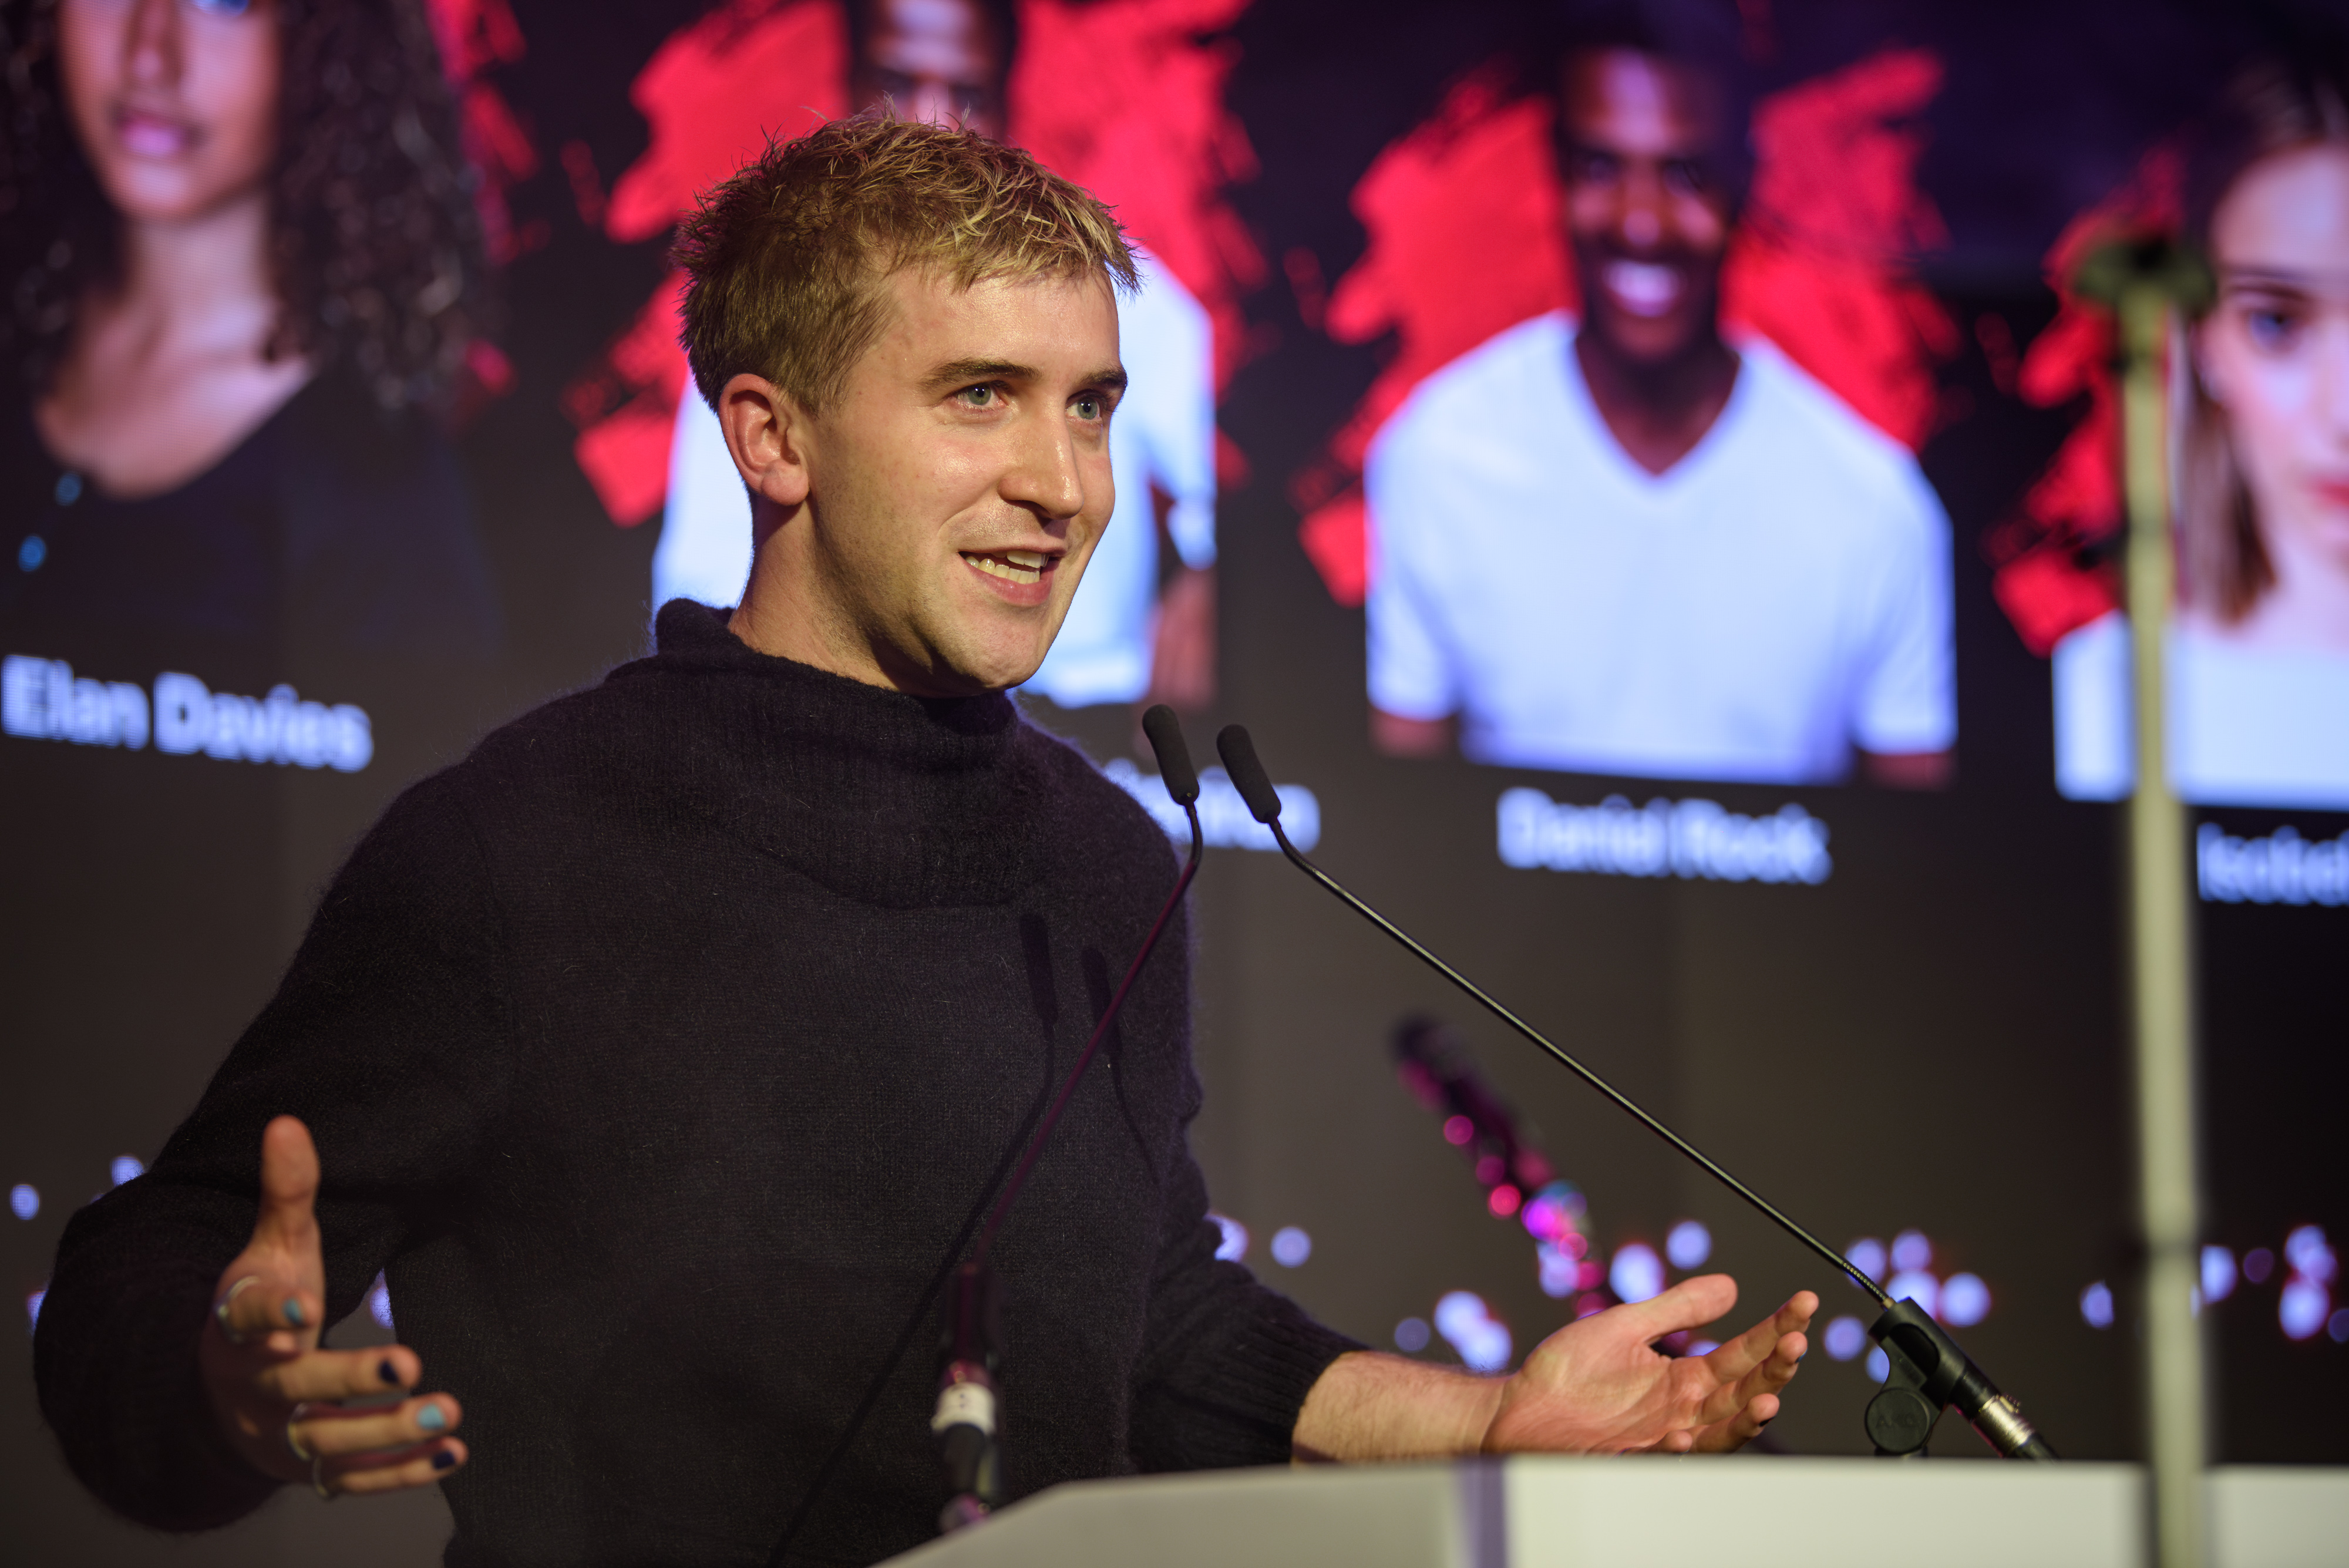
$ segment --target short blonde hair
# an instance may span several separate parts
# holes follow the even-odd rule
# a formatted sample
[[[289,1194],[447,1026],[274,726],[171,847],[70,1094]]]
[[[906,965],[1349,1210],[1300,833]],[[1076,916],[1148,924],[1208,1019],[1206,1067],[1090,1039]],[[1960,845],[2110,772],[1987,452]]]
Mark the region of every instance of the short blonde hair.
[[[1102,202],[1019,151],[964,130],[896,119],[878,109],[824,125],[802,138],[771,145],[758,160],[710,192],[681,226],[673,258],[688,274],[682,337],[698,391],[712,405],[730,379],[747,372],[770,379],[810,410],[820,410],[838,398],[850,369],[887,323],[884,279],[905,267],[934,268],[963,288],[988,279],[1100,273],[1129,293],[1139,287],[1133,256],[1119,225]]]

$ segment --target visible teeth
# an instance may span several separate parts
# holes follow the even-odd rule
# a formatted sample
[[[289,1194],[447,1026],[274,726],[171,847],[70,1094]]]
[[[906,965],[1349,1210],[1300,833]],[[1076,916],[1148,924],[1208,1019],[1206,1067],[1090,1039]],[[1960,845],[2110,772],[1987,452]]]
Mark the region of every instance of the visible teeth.
[[[1030,552],[1005,552],[1007,556],[1023,556],[1036,565],[1017,564],[990,556],[976,554],[965,554],[964,558],[981,571],[1020,584],[1031,584],[1040,580],[1043,556]]]
[[[1045,557],[1041,553],[1018,550],[1004,551],[1005,558],[1014,566],[1032,569],[1040,569],[1045,563]]]
[[[1682,289],[1681,280],[1675,269],[1667,265],[1625,260],[1609,262],[1603,271],[1608,288],[1632,314],[1651,317],[1664,314],[1676,303]]]

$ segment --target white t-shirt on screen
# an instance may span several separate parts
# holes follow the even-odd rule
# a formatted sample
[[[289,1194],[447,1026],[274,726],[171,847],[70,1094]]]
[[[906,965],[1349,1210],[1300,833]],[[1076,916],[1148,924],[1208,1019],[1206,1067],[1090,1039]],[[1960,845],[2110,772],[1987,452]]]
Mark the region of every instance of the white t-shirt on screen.
[[[1374,706],[1407,719],[1458,715],[1464,754],[1488,763],[1633,775],[1784,783],[1835,781],[1849,774],[1854,746],[1878,753],[1937,752],[1955,742],[1949,524],[1912,457],[1762,340],[1741,344],[1742,364],[1725,409],[1694,449],[1661,476],[1647,474],[1619,447],[1590,398],[1572,349],[1572,322],[1556,312],[1506,331],[1427,379],[1373,442],[1366,474],[1375,559],[1369,604],[1369,685]]]
[[[1153,487],[1171,497],[1166,529],[1185,566],[1204,569],[1215,561],[1216,439],[1211,324],[1204,309],[1164,268],[1137,251],[1143,286],[1138,296],[1118,299],[1122,358],[1132,382],[1112,421],[1111,449],[1118,495],[1110,524],[1094,551],[1054,646],[1030,686],[1065,708],[1138,700],[1149,688],[1160,553]],[[749,502],[715,415],[688,381],[680,400],[671,447],[669,489],[653,565],[655,606],[681,596],[720,607],[738,604],[750,567],[751,544]]]
[[[2167,639],[2167,746],[2172,786],[2180,798],[2195,805],[2349,810],[2349,655],[2251,649],[2184,627],[2173,627]],[[2126,617],[2115,611],[2059,640],[2052,659],[2058,791],[2069,798],[2106,800],[2125,798],[2135,786],[2135,736],[2130,629]]]

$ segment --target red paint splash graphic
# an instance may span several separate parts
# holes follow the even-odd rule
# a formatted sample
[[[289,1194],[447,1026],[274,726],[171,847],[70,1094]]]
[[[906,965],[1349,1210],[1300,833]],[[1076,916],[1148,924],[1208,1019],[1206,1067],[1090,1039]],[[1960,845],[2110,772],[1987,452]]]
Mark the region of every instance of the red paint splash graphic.
[[[845,111],[846,24],[838,6],[824,0],[735,0],[673,36],[657,49],[631,86],[630,99],[650,127],[651,144],[612,186],[605,230],[614,240],[631,243],[657,237],[694,204],[698,193],[729,177],[764,149],[770,136],[787,139]]]
[[[652,131],[648,149],[614,182],[605,206],[605,231],[615,241],[632,244],[658,237],[695,205],[698,193],[728,178],[761,151],[771,136],[788,138],[845,110],[846,22],[832,0],[733,0],[672,36],[656,51],[631,86],[630,99]],[[630,527],[657,513],[666,495],[671,431],[687,374],[678,310],[684,275],[671,272],[598,362],[565,392],[566,413],[581,427],[574,455],[614,523]]]
[[[1248,0],[1024,0],[1019,13],[1020,49],[1009,80],[1009,134],[1049,166],[1099,194],[1199,301],[1214,324],[1219,381],[1234,369],[1245,340],[1237,299],[1263,277],[1265,264],[1221,192],[1254,174],[1254,157],[1237,123],[1222,107],[1223,82],[1236,57],[1229,40],[1214,37],[1243,11]],[[667,39],[638,76],[630,97],[651,128],[651,146],[612,186],[605,213],[605,233],[623,244],[656,238],[692,207],[698,192],[731,175],[777,135],[786,138],[848,111],[846,20],[837,0],[735,0]],[[657,514],[666,495],[670,433],[688,372],[677,338],[678,275],[660,286],[598,364],[566,394],[566,410],[581,429],[574,455],[615,523],[629,527]]]
[[[444,71],[457,102],[462,151],[481,176],[474,195],[491,260],[502,266],[547,240],[543,224],[518,233],[512,223],[505,192],[537,171],[540,156],[518,117],[484,73],[522,58],[526,42],[507,0],[427,0],[428,16]]]
[[[1202,306],[1213,324],[1218,394],[1240,362],[1247,340],[1238,300],[1268,275],[1264,258],[1223,192],[1256,177],[1256,158],[1239,121],[1224,108],[1224,81],[1237,59],[1237,46],[1222,35],[1247,7],[1246,0],[1029,0],[1020,7],[1021,48],[1010,85],[1009,134],[1044,164],[1111,203],[1122,224],[1173,274]]]
[[[1982,547],[1993,567],[1993,595],[2029,649],[2044,658],[2065,634],[2118,607],[2118,593],[2111,566],[2098,557],[2121,525],[2118,391],[2109,370],[2116,348],[2110,311],[2076,295],[2072,280],[2085,257],[2110,242],[2175,236],[2182,221],[2182,162],[2174,146],[2148,153],[2128,182],[2068,225],[2046,256],[2046,274],[2061,302],[2057,317],[2033,339],[2022,359],[2017,389],[2026,402],[2053,408],[2086,395],[2088,409],[2014,512],[1986,533]]]
[[[1939,90],[1942,67],[1928,51],[1892,49],[1766,98],[1754,116],[1755,185],[1723,266],[1723,317],[1730,331],[1763,335],[1867,419],[1914,450],[1934,428],[1939,405],[1932,365],[1957,349],[1957,328],[1909,272],[1909,258],[1945,239],[1940,218],[1913,181],[1923,137],[1912,120]],[[1562,238],[1547,102],[1507,94],[1496,70],[1466,78],[1427,122],[1384,151],[1356,187],[1351,204],[1371,237],[1364,258],[1338,282],[1326,308],[1327,331],[1340,342],[1365,343],[1392,333],[1394,353],[1346,424],[1291,487],[1304,517],[1300,538],[1333,597],[1349,606],[1363,602],[1373,562],[1361,472],[1369,443],[1422,379],[1492,337],[1536,315],[1577,305],[1571,264]]]

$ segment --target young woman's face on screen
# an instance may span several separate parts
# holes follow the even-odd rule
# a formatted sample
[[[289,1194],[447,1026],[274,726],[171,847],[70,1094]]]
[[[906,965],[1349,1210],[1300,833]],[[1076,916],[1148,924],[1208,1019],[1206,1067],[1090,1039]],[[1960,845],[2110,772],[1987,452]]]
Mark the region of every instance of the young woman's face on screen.
[[[278,33],[273,0],[65,0],[60,8],[60,75],[80,144],[114,206],[128,219],[166,223],[193,219],[259,187],[266,179],[275,149],[280,65]]]
[[[2269,553],[2280,575],[2313,568],[2349,575],[2349,148],[2320,144],[2286,152],[2256,162],[2239,178],[2213,214],[2210,241],[2220,289],[2219,304],[2199,329],[2199,352],[2204,381],[2226,410],[2228,428]]]

